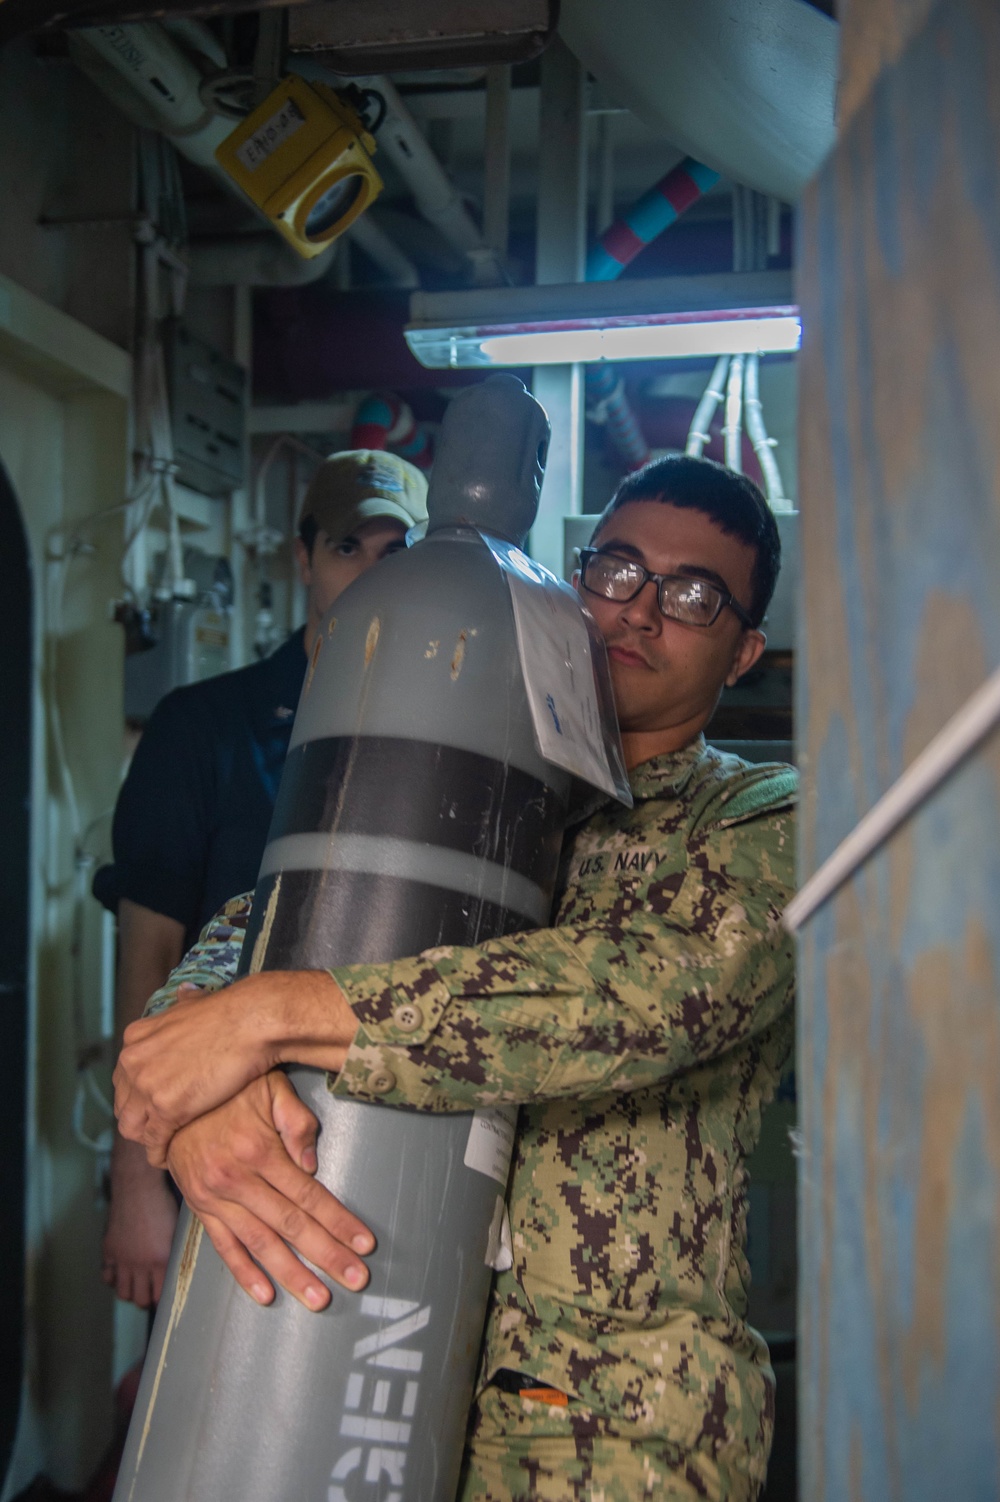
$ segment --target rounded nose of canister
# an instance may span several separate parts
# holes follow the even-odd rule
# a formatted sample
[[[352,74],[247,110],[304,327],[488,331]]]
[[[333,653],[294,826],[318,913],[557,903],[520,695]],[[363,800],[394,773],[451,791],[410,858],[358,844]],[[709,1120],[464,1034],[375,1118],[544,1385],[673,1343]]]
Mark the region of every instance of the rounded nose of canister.
[[[429,532],[441,527],[470,526],[518,545],[523,543],[536,517],[551,427],[544,409],[516,376],[498,373],[461,392],[449,405],[442,427],[442,434],[427,501]]]

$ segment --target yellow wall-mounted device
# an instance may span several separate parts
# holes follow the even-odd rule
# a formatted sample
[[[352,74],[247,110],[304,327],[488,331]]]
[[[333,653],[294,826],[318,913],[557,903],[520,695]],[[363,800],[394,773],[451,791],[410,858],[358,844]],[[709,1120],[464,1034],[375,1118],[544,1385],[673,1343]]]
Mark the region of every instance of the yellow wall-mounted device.
[[[357,115],[334,91],[319,83],[308,83],[298,75],[289,75],[215,150],[219,164],[305,259],[318,255],[362,213],[384,186],[371,158],[376,142]]]

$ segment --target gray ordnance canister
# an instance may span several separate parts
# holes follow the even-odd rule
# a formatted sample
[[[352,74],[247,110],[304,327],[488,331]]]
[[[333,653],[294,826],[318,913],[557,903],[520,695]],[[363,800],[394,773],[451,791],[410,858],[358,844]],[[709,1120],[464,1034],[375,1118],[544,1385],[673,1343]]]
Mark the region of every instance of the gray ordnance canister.
[[[465,944],[545,923],[550,913],[570,777],[538,756],[524,687],[507,581],[476,527],[520,543],[534,518],[548,435],[545,413],[513,377],[495,377],[456,398],[448,412],[431,487],[428,536],[365,574],[336,602],[311,655],[244,948],[244,969],[316,967],[405,956],[439,944]],[[515,1110],[435,1116],[332,1098],[321,1071],[293,1068],[294,1086],[321,1121],[318,1178],[369,1225],[378,1238],[368,1289],[358,1296],[333,1285],[333,1302],[322,1314],[310,1313],[279,1288],[274,1305],[261,1309],[243,1293],[187,1211],[178,1230],[115,1494],[115,1502],[451,1502],[456,1489],[492,1271],[500,1243]],[[401,1042],[423,1024],[418,1005],[401,1005],[395,1017]],[[371,1090],[392,1088],[391,1074],[375,1072]]]

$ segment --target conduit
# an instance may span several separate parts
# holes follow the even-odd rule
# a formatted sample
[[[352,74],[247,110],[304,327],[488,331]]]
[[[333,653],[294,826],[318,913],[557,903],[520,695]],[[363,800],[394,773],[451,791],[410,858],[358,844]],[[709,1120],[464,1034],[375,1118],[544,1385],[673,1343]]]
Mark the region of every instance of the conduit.
[[[722,354],[717,360],[708,384],[696,408],[688,434],[685,452],[688,456],[701,457],[710,437],[711,424],[720,403],[724,398],[730,357]]]
[[[415,422],[411,408],[397,396],[392,394],[374,394],[365,398],[357,408],[349,439],[349,447],[376,450],[390,449],[397,454],[422,469],[429,469],[433,461],[433,451],[429,433]]]
[[[768,436],[764,422],[762,406],[759,396],[759,355],[753,354],[746,358],[744,396],[743,400],[746,431],[751,440],[763,476],[765,492],[772,511],[786,513],[794,511],[793,503],[785,496],[782,479],[774,452],[775,441]]]
[[[723,430],[725,466],[735,473],[742,473],[742,405],[744,356],[737,355],[732,357],[729,367],[726,392],[725,421]]]

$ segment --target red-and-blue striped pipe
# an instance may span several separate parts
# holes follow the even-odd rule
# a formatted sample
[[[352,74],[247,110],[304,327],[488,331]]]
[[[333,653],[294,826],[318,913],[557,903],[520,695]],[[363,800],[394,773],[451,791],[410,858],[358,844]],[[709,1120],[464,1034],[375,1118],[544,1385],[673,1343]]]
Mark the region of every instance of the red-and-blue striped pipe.
[[[603,408],[603,419],[608,435],[630,472],[641,468],[652,456],[624,391],[623,383],[614,366],[607,364],[594,364],[587,367],[586,378],[588,401]]]
[[[427,430],[416,423],[408,406],[393,394],[373,394],[362,401],[356,412],[349,442],[350,447],[377,450],[388,449],[422,469],[429,469],[433,461],[433,447]]]
[[[720,174],[688,156],[634,203],[624,216],[611,225],[593,246],[588,257],[586,275],[587,281],[610,281],[618,277],[623,269],[653,240],[720,179]]]

